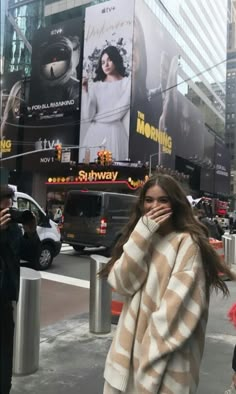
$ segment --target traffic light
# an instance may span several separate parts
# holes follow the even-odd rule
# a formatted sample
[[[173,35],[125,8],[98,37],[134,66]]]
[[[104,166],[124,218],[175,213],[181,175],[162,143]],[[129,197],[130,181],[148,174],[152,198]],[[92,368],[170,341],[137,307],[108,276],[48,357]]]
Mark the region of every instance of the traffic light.
[[[53,147],[55,148],[54,156],[54,160],[57,161],[61,162],[62,152],[62,146],[61,144],[57,144]]]
[[[102,165],[106,165],[107,163],[107,151],[102,150],[98,152],[97,151],[97,156],[98,156],[97,160],[97,164]]]
[[[103,165],[107,165],[107,151],[104,150],[103,153]]]
[[[112,152],[111,151],[107,151],[107,162],[110,166],[111,165],[113,160],[112,157]]]
[[[97,154],[97,164],[101,165],[101,151],[98,151]]]

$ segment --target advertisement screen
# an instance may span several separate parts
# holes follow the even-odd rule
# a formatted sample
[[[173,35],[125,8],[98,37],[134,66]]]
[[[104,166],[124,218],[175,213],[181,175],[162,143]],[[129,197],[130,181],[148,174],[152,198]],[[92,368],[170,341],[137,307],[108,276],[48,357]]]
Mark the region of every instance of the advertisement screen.
[[[201,174],[200,185],[200,189],[206,192],[210,193],[214,193],[214,172],[215,140],[215,136],[214,136],[206,129],[205,128],[204,145],[204,158],[202,162]]]
[[[203,153],[203,121],[199,113],[189,100],[178,91],[178,81],[180,49],[174,39],[163,26],[154,14],[142,0],[137,0],[135,10],[134,39],[132,86],[131,122],[129,150],[131,160],[147,162],[152,154],[156,159],[156,164],[174,168],[175,162],[175,156],[181,156],[186,159],[191,160],[193,156],[201,157]]]
[[[22,79],[23,79],[21,71],[15,71],[17,72],[5,73],[3,79],[1,98],[2,98],[2,108],[0,109],[2,112],[1,126],[0,149],[1,154],[3,159],[9,159],[3,161],[2,164],[5,167],[11,169],[15,169],[16,165],[16,159],[9,160],[10,157],[17,155],[20,151],[22,147],[22,143],[20,143],[22,136],[23,129],[22,128],[22,122],[25,106],[22,93]]]
[[[134,0],[112,0],[86,8],[85,21],[84,46],[82,92],[81,103],[80,154],[79,159],[81,163],[86,156],[91,162],[96,160],[98,151],[103,148],[112,152],[112,156],[114,160],[128,160],[130,105],[132,58],[133,21],[134,15]]]
[[[229,152],[223,143],[223,142],[216,138],[215,147],[215,180],[214,178],[215,184],[215,193],[217,193],[225,195],[229,195],[230,193],[230,157]]]
[[[83,38],[83,22],[82,18],[78,18],[38,30],[35,35],[32,46],[32,73],[29,100],[29,115],[36,116],[41,119],[60,118],[73,112],[79,111],[80,99],[81,65],[82,63],[81,54]]]

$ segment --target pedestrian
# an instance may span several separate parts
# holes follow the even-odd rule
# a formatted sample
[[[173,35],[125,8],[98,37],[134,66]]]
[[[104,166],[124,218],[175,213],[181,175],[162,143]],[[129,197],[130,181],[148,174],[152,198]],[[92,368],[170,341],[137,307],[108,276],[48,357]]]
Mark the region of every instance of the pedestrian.
[[[104,375],[105,379],[104,394],[133,393],[144,394],[192,394],[196,392],[199,378],[199,369],[204,347],[205,331],[208,314],[209,296],[211,288],[220,289],[225,296],[230,292],[218,273],[225,272],[232,277],[230,270],[223,264],[215,251],[208,242],[207,228],[193,216],[193,212],[184,192],[173,177],[162,174],[151,177],[143,186],[133,214],[113,252],[111,259],[101,273],[102,277],[108,276],[108,282],[115,291],[126,296],[116,332],[106,360]]]
[[[220,225],[218,216],[216,216],[214,220],[215,225],[217,229],[219,236],[219,240],[221,240],[223,235],[224,235],[224,231],[221,225]]]
[[[14,195],[14,191],[8,186],[0,186],[0,394],[9,394],[11,389],[12,368],[14,327],[13,312],[13,303],[17,302],[19,293],[20,265],[20,259],[33,262],[38,256],[40,248],[40,241],[36,231],[36,220],[34,215],[27,212],[28,219],[23,223],[24,235],[17,223],[13,222],[9,210],[12,205]]]
[[[200,221],[207,227],[209,234],[210,237],[219,240],[221,240],[222,236],[224,233],[224,232],[220,225],[218,227],[217,223],[218,223],[217,219],[212,220],[208,218],[204,210],[205,209],[197,209],[197,216]]]

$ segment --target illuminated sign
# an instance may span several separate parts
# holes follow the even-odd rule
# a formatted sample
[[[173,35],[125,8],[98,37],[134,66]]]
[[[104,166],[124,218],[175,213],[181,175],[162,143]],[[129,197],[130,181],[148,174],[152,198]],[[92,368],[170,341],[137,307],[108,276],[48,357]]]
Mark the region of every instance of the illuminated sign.
[[[11,140],[7,140],[3,138],[3,139],[0,140],[0,152],[3,153],[7,153],[11,152],[12,148],[12,142]]]
[[[127,179],[119,179],[119,171],[96,171],[92,170],[90,171],[80,170],[77,176],[73,176],[49,177],[47,184],[56,184],[61,183],[68,184],[101,183],[113,183],[119,184],[117,183],[125,184],[131,189],[136,189],[140,187],[150,178],[146,175],[143,179],[133,179],[131,176]]]
[[[83,170],[81,170],[80,172],[79,170],[79,175],[78,177],[79,181],[93,181],[91,180],[97,181],[101,180],[116,181],[118,174],[119,174],[118,171],[94,171],[92,170],[88,172]]]

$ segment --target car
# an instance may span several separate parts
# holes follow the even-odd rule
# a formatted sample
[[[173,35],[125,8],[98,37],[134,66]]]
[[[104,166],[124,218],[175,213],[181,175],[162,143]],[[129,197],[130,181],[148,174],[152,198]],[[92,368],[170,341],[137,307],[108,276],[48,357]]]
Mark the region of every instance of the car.
[[[33,268],[39,270],[44,270],[48,269],[51,265],[55,256],[59,255],[61,248],[61,237],[60,230],[58,226],[53,220],[49,219],[45,212],[35,200],[29,195],[21,192],[15,191],[13,203],[13,207],[17,208],[18,210],[23,211],[27,209],[34,213],[37,219],[37,232],[41,242],[41,250],[39,258],[34,264]]]

